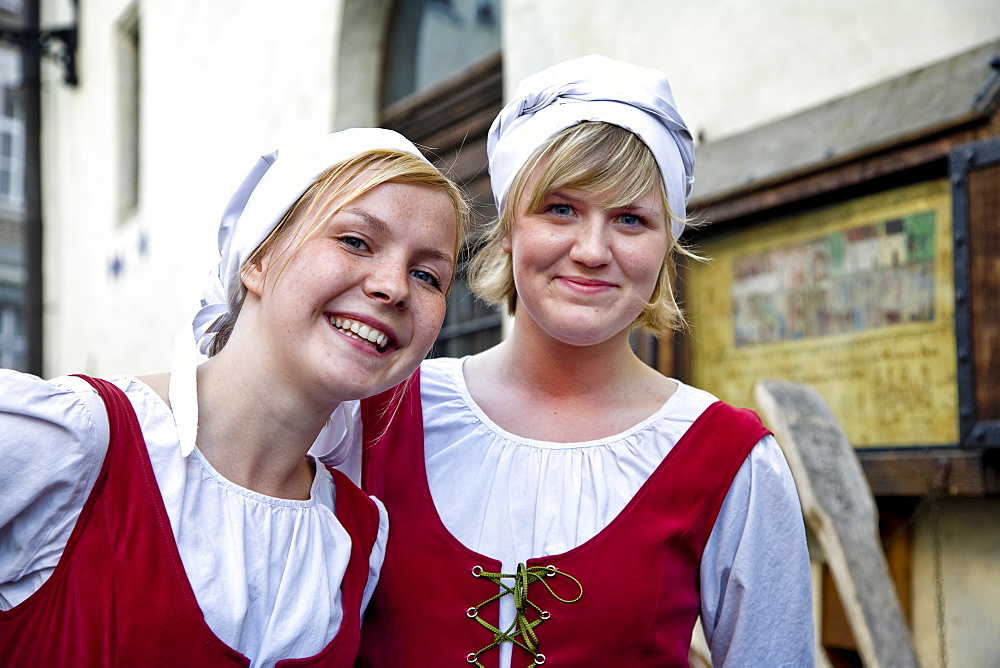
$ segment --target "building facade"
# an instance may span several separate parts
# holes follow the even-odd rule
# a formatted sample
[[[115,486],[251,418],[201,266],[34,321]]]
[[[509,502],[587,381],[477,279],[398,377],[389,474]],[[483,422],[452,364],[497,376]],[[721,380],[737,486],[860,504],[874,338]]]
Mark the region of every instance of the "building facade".
[[[301,0],[290,4],[248,0],[89,0],[78,7],[70,0],[41,0],[41,25],[78,24],[78,86],[66,85],[60,62],[42,63],[41,172],[44,237],[44,373],[148,373],[168,369],[173,336],[188,323],[213,257],[218,218],[230,194],[256,157],[288,141],[346,127],[380,125],[397,128],[424,146],[471,191],[484,218],[493,211],[484,169],[486,128],[521,77],[566,58],[597,53],[661,69],[669,75],[679,107],[698,138],[701,155],[693,202],[718,214],[719,230],[748,229],[764,218],[804,216],[856,199],[858,184],[825,190],[826,199],[790,198],[776,214],[766,197],[751,206],[752,196],[792,179],[790,162],[755,180],[752,170],[727,177],[727,163],[754,164],[766,144],[742,141],[766,126],[778,128],[766,140],[781,142],[788,120],[815,109],[833,109],[842,100],[1000,40],[1000,8],[994,0],[852,0],[848,2],[639,0],[623,5],[599,0]],[[899,507],[906,536],[906,606],[921,662],[937,663],[941,627],[951,665],[994,665],[1000,662],[1000,644],[989,626],[999,613],[1000,499],[989,488],[981,493],[944,494],[937,507],[941,521],[917,510],[923,491],[884,495],[879,507]],[[439,352],[458,355],[484,347],[502,336],[499,316],[464,296],[458,287]],[[661,344],[646,355],[666,372],[697,379],[698,352]],[[16,248],[0,227],[0,339],[18,329],[4,324],[4,290],[18,285]],[[4,104],[0,116],[0,226],[3,222],[5,177],[16,191],[17,171],[5,171],[3,136],[8,123]],[[827,173],[862,154],[856,152],[826,163],[821,155],[795,169]],[[832,656],[851,645],[824,630]],[[737,200],[744,209],[719,208]],[[0,79],[6,70],[0,50]]]

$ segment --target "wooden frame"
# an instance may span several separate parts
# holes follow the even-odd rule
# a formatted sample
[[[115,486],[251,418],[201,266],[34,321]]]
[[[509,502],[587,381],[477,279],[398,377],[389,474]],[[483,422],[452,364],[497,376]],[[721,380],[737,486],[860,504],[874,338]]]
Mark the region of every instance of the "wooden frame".
[[[699,151],[700,169],[709,161],[722,166],[728,180],[710,179],[709,196],[699,199],[698,189],[688,210],[698,219],[711,222],[689,234],[694,243],[768,220],[926,180],[951,178],[954,225],[967,224],[966,237],[956,237],[956,280],[965,286],[956,288],[956,325],[959,372],[960,436],[951,447],[861,450],[857,454],[876,497],[963,496],[981,497],[1000,494],[1000,372],[990,351],[999,351],[1000,277],[995,271],[1000,255],[996,218],[1000,164],[997,145],[1000,127],[1000,41],[888,83],[881,88],[836,103],[841,106],[807,111],[788,121],[793,135],[825,127],[830,116],[855,119],[850,137],[823,136],[815,141],[829,142],[830,151],[818,153],[812,163],[795,153],[797,142],[788,138],[784,120]],[[691,380],[690,337],[679,334],[671,345],[660,345],[660,368],[684,380]],[[883,122],[918,109],[927,119],[912,118],[906,132],[893,136]],[[870,119],[882,124],[882,134],[865,144],[856,129]],[[762,161],[773,167],[770,172],[753,174]],[[795,168],[781,172],[781,164],[793,164]]]
[[[1000,208],[1000,137],[958,147],[951,151],[949,161],[950,178],[952,183],[955,250],[956,312],[956,336],[958,347],[958,378],[961,445],[1000,447],[1000,277],[996,269],[1000,260],[1000,244],[997,237],[998,212]]]

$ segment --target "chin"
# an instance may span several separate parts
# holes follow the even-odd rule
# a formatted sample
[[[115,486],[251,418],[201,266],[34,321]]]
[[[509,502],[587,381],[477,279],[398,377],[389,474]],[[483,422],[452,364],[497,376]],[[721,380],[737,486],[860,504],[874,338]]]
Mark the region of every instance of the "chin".
[[[569,332],[563,331],[550,334],[555,340],[563,344],[578,347],[585,347],[597,345],[604,343],[614,337],[615,333],[599,332]]]

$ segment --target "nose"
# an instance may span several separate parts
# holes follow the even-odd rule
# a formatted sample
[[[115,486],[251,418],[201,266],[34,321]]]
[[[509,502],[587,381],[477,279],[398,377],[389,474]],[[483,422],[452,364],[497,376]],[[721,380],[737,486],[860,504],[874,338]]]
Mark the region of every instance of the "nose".
[[[397,309],[404,309],[408,306],[410,285],[409,272],[408,267],[398,262],[389,261],[374,262],[371,271],[364,284],[365,293],[371,298]]]
[[[600,216],[589,216],[576,227],[576,235],[570,253],[570,258],[574,261],[588,267],[598,267],[611,262],[611,251],[608,236],[608,227]]]

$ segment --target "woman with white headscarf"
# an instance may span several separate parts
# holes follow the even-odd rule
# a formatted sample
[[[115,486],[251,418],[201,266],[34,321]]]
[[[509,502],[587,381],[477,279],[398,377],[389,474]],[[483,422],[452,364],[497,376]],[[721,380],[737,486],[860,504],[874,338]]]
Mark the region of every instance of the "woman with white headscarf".
[[[810,576],[803,524],[794,485],[779,448],[754,413],[727,406],[708,393],[668,378],[642,363],[629,346],[629,333],[636,328],[667,336],[683,322],[669,282],[693,179],[694,147],[663,73],[592,55],[558,65],[525,79],[492,126],[488,142],[491,179],[500,217],[471,269],[471,287],[487,301],[503,304],[514,318],[510,336],[494,348],[463,359],[437,359],[424,362],[400,401],[394,392],[353,405],[363,426],[362,486],[385,502],[394,523],[382,574],[364,624],[359,665],[596,666],[686,666],[693,627],[699,614],[716,666],[810,665],[813,655]]]
[[[4,665],[271,666],[286,658],[327,666],[352,666],[358,646],[360,617],[378,577],[388,531],[385,509],[340,473],[319,464],[306,453],[338,404],[380,392],[407,378],[425,356],[440,328],[467,210],[462,195],[399,134],[381,129],[354,129],[284,148],[260,158],[230,201],[219,232],[220,256],[192,325],[207,360],[199,364],[190,329],[180,335],[171,373],[154,376],[60,377],[49,381],[9,371],[0,372],[0,659]]]

